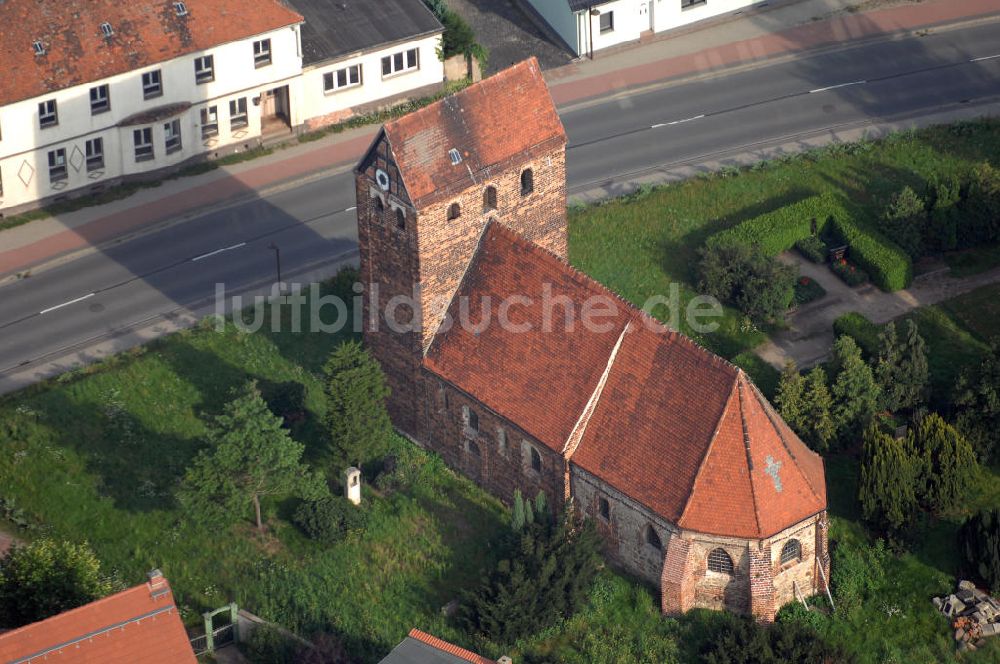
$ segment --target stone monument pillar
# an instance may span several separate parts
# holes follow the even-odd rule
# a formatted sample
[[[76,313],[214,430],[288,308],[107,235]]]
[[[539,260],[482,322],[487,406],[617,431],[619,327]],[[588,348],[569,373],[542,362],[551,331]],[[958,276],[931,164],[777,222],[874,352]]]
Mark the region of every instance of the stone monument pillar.
[[[345,496],[352,504],[357,505],[361,503],[361,471],[355,467],[350,467],[343,472]]]

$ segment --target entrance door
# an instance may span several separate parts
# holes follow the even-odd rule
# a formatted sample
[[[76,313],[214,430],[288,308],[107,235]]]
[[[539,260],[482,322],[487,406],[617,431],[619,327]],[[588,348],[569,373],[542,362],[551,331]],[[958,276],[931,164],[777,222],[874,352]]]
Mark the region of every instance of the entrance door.
[[[643,29],[653,30],[653,24],[651,6],[652,3],[648,0],[639,3],[639,25],[646,27]]]
[[[261,103],[261,113],[262,117],[267,118],[276,115],[277,109],[275,90],[270,90],[263,93]]]

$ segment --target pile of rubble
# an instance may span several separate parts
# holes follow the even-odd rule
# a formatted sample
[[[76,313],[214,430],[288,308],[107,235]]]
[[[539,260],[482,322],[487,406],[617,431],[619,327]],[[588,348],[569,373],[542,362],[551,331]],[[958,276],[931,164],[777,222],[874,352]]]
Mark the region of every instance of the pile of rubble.
[[[951,620],[955,630],[954,637],[959,644],[959,650],[974,650],[983,645],[986,637],[1000,635],[1000,601],[977,589],[973,583],[964,580],[959,582],[957,592],[945,597],[935,597],[932,601],[935,607]]]

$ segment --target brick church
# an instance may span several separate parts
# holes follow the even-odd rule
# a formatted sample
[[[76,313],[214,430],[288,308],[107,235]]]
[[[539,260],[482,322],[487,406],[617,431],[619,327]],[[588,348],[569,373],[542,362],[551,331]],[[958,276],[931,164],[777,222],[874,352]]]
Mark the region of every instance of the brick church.
[[[528,497],[542,490],[559,509],[572,502],[597,524],[611,562],[660,588],[663,612],[674,614],[696,607],[723,609],[770,621],[781,605],[822,591],[829,571],[824,463],[791,431],[743,371],[661,324],[568,264],[565,161],[566,137],[536,60],[531,59],[384,126],[355,170],[361,274],[365,287],[365,342],[383,366],[391,388],[390,413],[396,428],[508,503],[518,487]],[[584,324],[579,310],[601,301],[599,324]]]

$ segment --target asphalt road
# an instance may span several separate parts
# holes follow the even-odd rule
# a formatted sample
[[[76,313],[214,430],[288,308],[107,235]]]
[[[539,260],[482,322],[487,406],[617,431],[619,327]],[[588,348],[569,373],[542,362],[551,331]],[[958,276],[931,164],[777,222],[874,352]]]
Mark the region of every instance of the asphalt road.
[[[787,142],[789,137],[885,118],[926,116],[955,104],[975,105],[1000,99],[1000,24],[992,23],[975,27],[858,46],[768,66],[581,104],[561,110],[569,138],[568,173],[570,193],[601,188],[611,192],[625,179],[675,163],[709,161],[708,157],[760,144]],[[210,306],[219,282],[230,292],[266,292],[277,277],[273,244],[279,248],[284,281],[351,257],[357,249],[352,174],[340,173],[196,218],[83,257],[0,288],[0,390],[23,384],[25,377],[41,377],[54,360],[163,317],[171,312]]]

